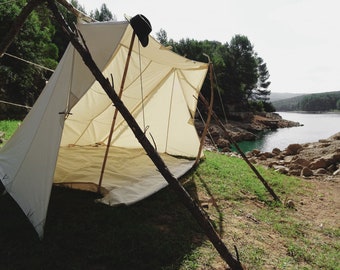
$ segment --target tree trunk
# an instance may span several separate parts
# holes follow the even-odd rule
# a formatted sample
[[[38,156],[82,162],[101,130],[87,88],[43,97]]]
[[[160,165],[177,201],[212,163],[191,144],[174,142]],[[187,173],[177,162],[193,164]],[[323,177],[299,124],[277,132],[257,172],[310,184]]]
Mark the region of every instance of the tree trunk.
[[[27,4],[22,10],[14,22],[7,35],[5,36],[0,45],[0,58],[2,57],[9,47],[13,41],[15,37],[19,32],[25,22],[27,18],[30,14],[37,6],[43,2],[45,1],[41,0],[32,0],[27,3]]]

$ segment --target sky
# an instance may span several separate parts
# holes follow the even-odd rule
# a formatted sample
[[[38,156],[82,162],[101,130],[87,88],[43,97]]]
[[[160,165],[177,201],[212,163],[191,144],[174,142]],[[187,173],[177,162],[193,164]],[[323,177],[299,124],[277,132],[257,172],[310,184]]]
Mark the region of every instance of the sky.
[[[270,91],[275,92],[302,93],[312,93],[334,91],[340,91],[340,0],[212,0],[208,1],[184,0],[161,1],[157,0],[122,0],[118,1],[106,0],[78,0],[79,4],[84,7],[88,14],[91,10],[99,9],[104,2],[110,11],[120,20],[124,20],[124,14],[131,16],[142,14],[148,18],[153,28],[151,35],[155,37],[157,32],[161,29],[165,30],[169,39],[177,41],[183,38],[202,40],[219,41],[223,43],[229,42],[234,35],[239,34],[247,36],[253,45],[254,49],[267,65],[271,80]]]

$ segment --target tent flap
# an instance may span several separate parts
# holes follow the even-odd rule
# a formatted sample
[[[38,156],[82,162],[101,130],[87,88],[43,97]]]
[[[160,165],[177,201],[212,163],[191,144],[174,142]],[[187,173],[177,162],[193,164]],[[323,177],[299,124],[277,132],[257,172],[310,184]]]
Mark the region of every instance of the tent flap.
[[[97,185],[110,129],[115,108],[73,46],[69,45],[55,71],[32,109],[14,135],[0,151],[0,178],[6,189],[16,201],[35,227],[42,238],[52,183],[87,183]],[[194,163],[189,160],[198,154],[199,140],[193,122],[199,92],[207,72],[208,64],[190,60],[180,56],[165,48],[150,36],[148,47],[142,47],[136,39],[131,52],[131,59],[121,99],[162,156],[171,171],[177,177],[185,173]],[[118,114],[113,135],[107,169],[104,175],[103,184],[106,194],[101,202],[111,205],[117,203],[131,204],[148,196],[162,188],[167,184],[145,153],[138,141],[120,114]],[[106,77],[114,79],[115,90],[119,91],[133,29],[127,22],[104,22],[100,23],[79,24],[79,28],[97,65]],[[190,159],[179,159],[172,156],[182,156]]]

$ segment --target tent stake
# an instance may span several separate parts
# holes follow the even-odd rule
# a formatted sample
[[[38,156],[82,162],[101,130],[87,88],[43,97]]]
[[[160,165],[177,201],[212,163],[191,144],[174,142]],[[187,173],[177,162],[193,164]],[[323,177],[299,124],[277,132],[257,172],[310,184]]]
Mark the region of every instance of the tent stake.
[[[202,228],[207,236],[221,256],[231,268],[238,270],[243,268],[240,262],[234,258],[220,238],[213,226],[200,207],[191,197],[178,180],[171,173],[164,162],[154,148],[143,132],[134,118],[113,89],[109,81],[103,75],[95,63],[89,51],[86,50],[76,37],[76,36],[70,29],[58,10],[58,9],[53,0],[48,0],[49,6],[55,17],[72,44],[81,56],[84,62],[112,101],[127,123],[144,149],[169,185],[177,194],[183,203],[191,213]]]
[[[103,162],[99,181],[98,186],[98,191],[96,192],[100,193],[100,191],[101,187],[107,159],[114,129],[118,112],[117,108],[115,108],[114,114],[109,135],[104,158]],[[136,34],[134,30],[131,39],[128,53],[123,75],[119,93],[118,97],[121,98],[124,88],[127,73],[131,56],[131,53],[133,46]],[[113,81],[112,84],[113,86]]]

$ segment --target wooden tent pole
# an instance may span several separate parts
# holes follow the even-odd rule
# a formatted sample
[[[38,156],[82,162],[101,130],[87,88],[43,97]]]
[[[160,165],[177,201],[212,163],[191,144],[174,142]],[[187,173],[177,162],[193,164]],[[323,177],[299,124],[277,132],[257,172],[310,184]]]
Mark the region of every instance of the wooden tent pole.
[[[116,107],[114,113],[114,114],[109,135],[104,158],[103,162],[99,181],[98,185],[98,189],[97,192],[100,193],[103,177],[106,165],[107,159],[112,138],[118,113],[118,111]],[[126,77],[130,61],[131,55],[132,50],[136,34],[135,35],[135,31],[134,30],[131,39],[128,53],[123,75],[119,93],[117,97],[121,98],[123,92],[126,79]]]
[[[182,202],[191,213],[202,228],[207,236],[221,256],[233,270],[244,269],[238,260],[234,258],[225,245],[202,209],[191,197],[178,180],[171,173],[164,162],[144,133],[134,118],[118,96],[111,85],[108,79],[104,77],[102,73],[94,61],[89,51],[78,40],[75,34],[70,29],[65,21],[59,12],[54,0],[48,0],[49,6],[55,17],[72,44],[81,56],[84,62],[117,108],[150,158],[169,185],[176,193]]]
[[[224,125],[214,111],[212,111],[212,116],[213,116],[215,120],[224,131],[227,138],[236,148],[237,150],[245,161],[265,187],[274,199],[276,201],[282,203],[281,201],[274,191],[267,182],[253,165],[246,156],[237,143],[229,134],[227,130]],[[201,93],[199,93],[199,96],[207,109],[209,108],[209,103]]]
[[[194,166],[197,166],[199,162],[204,144],[205,139],[210,123],[212,114],[214,98],[214,94],[213,75],[213,65],[208,56],[209,62],[209,73],[211,90],[210,103],[208,106],[208,114],[205,126],[203,131],[201,135],[200,145],[199,149],[198,154],[195,161]]]

